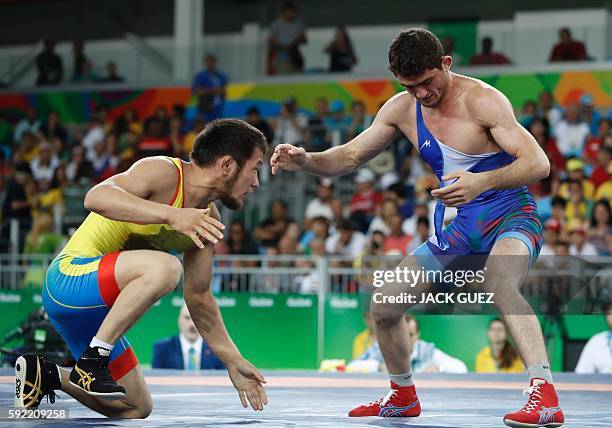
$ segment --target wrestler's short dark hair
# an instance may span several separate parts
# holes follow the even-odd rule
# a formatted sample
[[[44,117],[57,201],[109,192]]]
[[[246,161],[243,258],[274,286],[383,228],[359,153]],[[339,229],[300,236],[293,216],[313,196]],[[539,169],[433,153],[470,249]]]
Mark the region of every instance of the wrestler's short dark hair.
[[[218,119],[208,124],[196,137],[193,149],[190,155],[193,162],[200,167],[208,167],[214,164],[216,160],[223,156],[229,155],[235,160],[240,168],[250,159],[256,149],[260,149],[265,154],[267,147],[266,140],[262,132],[244,121],[236,119]]]
[[[442,58],[444,55],[444,50],[440,41],[434,34],[427,30],[418,28],[413,28],[401,32],[395,36],[389,48],[388,54],[389,60],[389,70],[393,72],[396,76],[413,76],[418,75],[429,69],[442,68]]]

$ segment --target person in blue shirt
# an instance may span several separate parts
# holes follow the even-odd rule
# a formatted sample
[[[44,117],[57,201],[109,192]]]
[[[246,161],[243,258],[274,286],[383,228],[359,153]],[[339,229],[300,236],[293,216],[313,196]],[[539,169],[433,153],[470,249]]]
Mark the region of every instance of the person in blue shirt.
[[[192,90],[197,99],[199,113],[209,122],[222,116],[223,108],[226,95],[226,87],[228,80],[227,75],[216,69],[216,65],[217,59],[215,55],[207,54],[204,58],[204,65],[205,69],[196,74],[193,81]]]
[[[154,344],[153,353],[152,368],[158,368],[186,370],[213,369],[226,369],[221,361],[212,351],[200,335],[197,330],[190,316],[187,306],[183,304],[178,317],[179,334],[159,341]]]

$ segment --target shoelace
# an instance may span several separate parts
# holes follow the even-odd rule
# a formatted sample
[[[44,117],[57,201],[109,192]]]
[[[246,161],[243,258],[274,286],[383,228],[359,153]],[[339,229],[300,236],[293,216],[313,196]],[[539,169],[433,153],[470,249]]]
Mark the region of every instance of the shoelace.
[[[368,407],[379,404],[381,407],[385,405],[397,392],[397,390],[393,389],[391,389],[384,398],[382,398],[373,402],[368,403],[367,405]]]
[[[530,412],[535,411],[540,404],[541,399],[540,386],[535,384],[528,389],[523,391],[524,396],[528,399],[527,403],[523,406],[522,411],[526,412]]]

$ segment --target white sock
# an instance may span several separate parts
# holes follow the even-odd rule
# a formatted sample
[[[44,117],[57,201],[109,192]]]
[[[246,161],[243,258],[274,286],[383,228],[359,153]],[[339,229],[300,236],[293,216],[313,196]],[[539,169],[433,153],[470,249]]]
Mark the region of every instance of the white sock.
[[[391,374],[389,374],[390,380],[399,386],[404,387],[413,385],[412,372],[412,370],[410,370],[406,373],[397,375]]]
[[[109,344],[102,341],[94,337],[90,343],[90,347],[92,348],[97,347],[99,348],[99,354],[104,356],[108,356],[112,350],[114,346],[113,344]],[[102,351],[107,351],[105,352]]]
[[[540,378],[545,380],[551,384],[553,383],[552,374],[550,369],[550,365],[548,361],[542,361],[533,364],[527,368],[528,373],[530,381],[534,378]]]

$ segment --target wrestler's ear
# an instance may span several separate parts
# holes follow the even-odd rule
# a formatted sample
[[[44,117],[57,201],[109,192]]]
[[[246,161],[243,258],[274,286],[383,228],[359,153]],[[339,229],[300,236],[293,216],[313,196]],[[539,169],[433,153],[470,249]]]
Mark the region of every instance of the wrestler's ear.
[[[444,55],[442,58],[442,67],[443,71],[447,71],[451,68],[452,64],[452,57],[449,55]]]
[[[222,170],[223,175],[227,175],[229,176],[233,175],[233,171],[235,167],[235,163],[234,159],[230,156],[229,155],[225,155],[225,156],[220,157],[217,162],[217,166]]]

